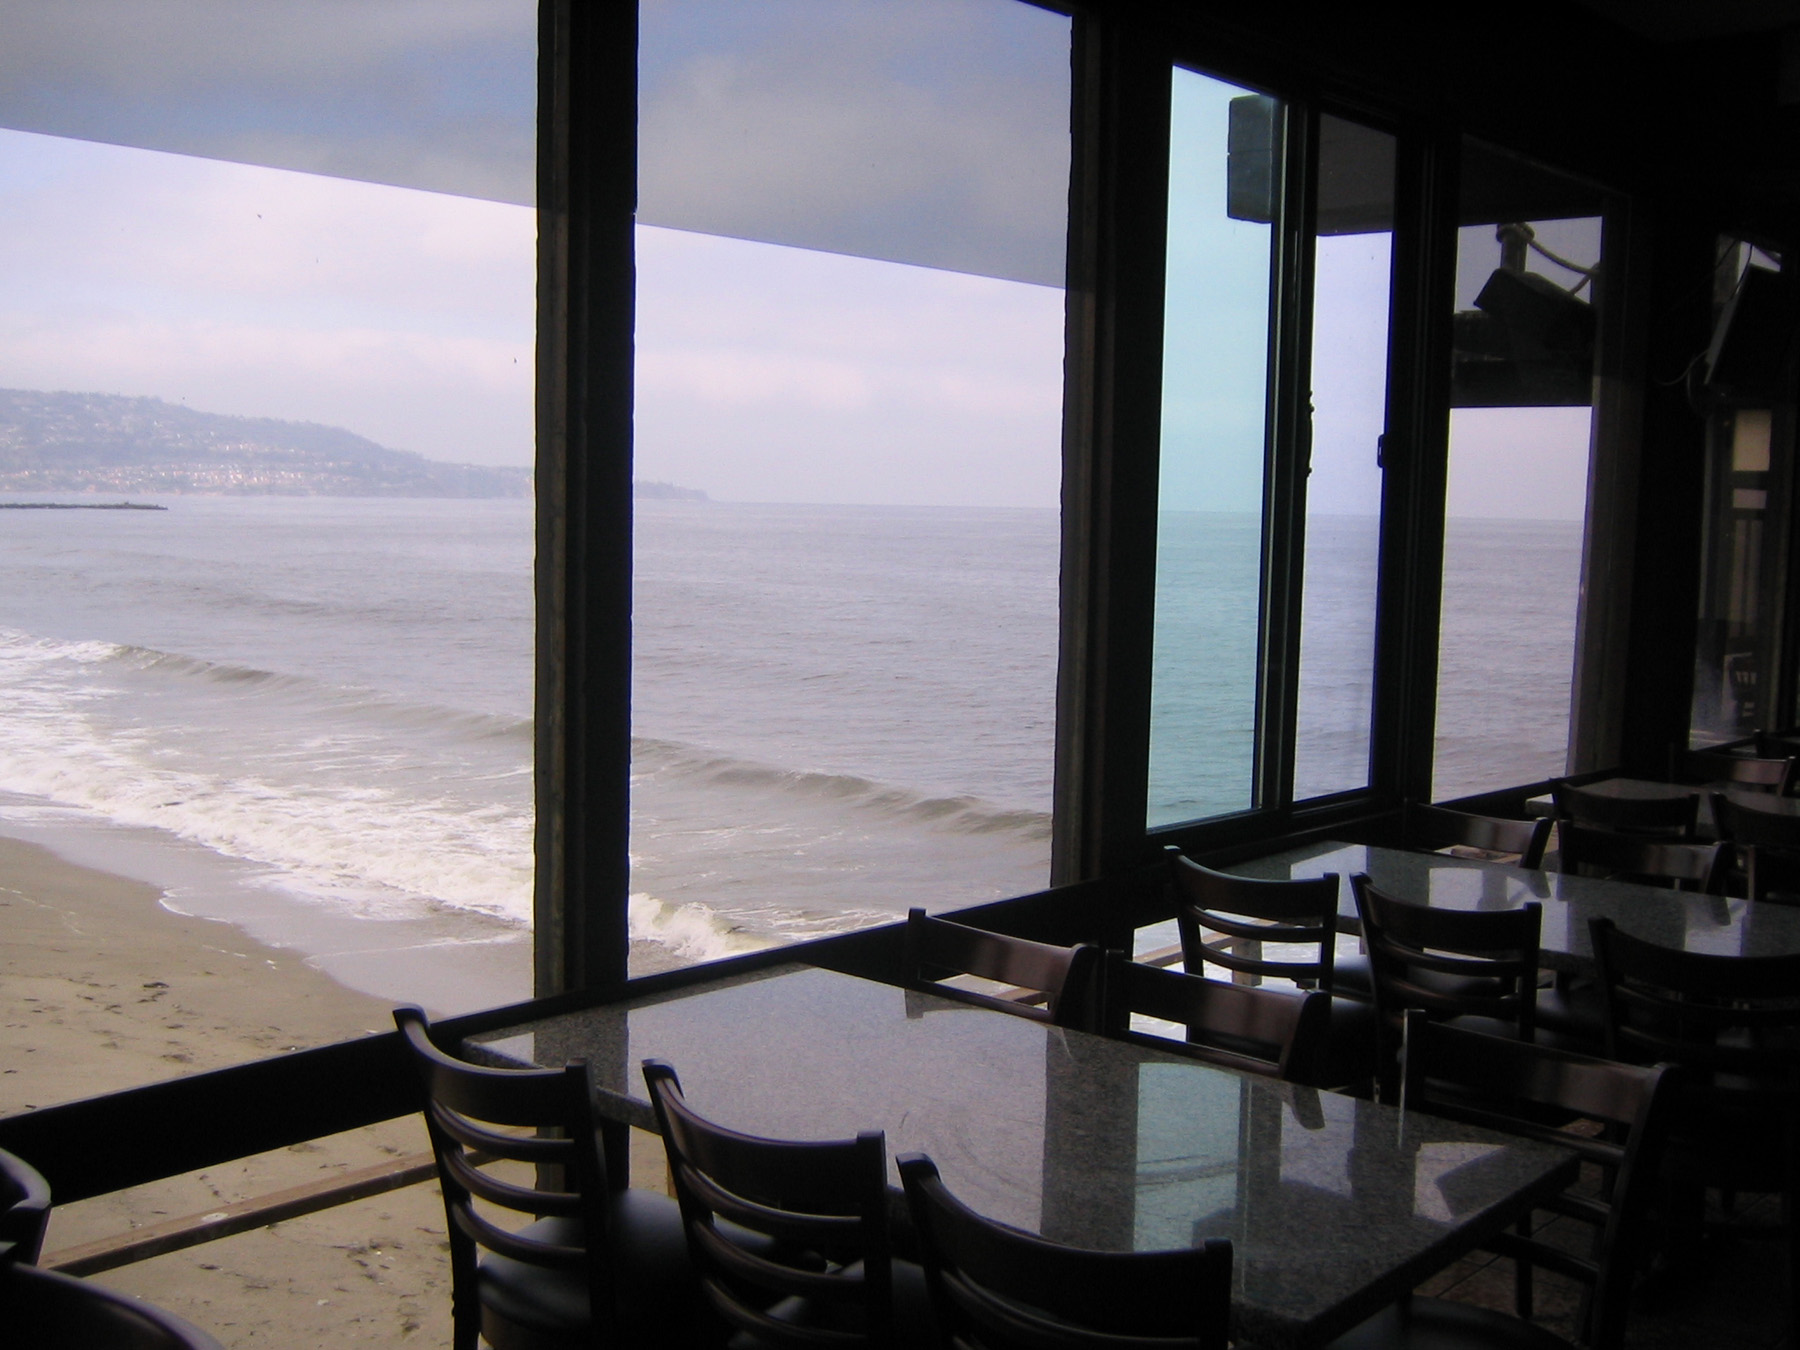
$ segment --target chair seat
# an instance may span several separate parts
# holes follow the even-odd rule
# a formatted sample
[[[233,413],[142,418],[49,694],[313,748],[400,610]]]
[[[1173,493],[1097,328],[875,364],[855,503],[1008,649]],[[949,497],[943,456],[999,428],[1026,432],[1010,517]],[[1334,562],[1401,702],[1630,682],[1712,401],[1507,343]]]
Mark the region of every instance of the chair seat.
[[[703,1313],[703,1300],[692,1270],[679,1205],[670,1197],[651,1191],[630,1189],[614,1194],[609,1203],[612,1239],[619,1261],[617,1275],[627,1333],[633,1345],[675,1343],[717,1344],[723,1329]],[[594,1345],[585,1277],[581,1269],[555,1270],[488,1252],[480,1263],[478,1281],[484,1337],[498,1350],[518,1350],[565,1343],[584,1346]],[[525,1227],[522,1236],[579,1248],[584,1243],[579,1219],[546,1218]],[[725,1224],[743,1245],[774,1248],[774,1241]],[[686,1312],[691,1320],[685,1327],[673,1327],[671,1321]]]
[[[1333,993],[1355,1000],[1372,1001],[1374,997],[1372,968],[1366,955],[1339,957],[1333,964]],[[1489,997],[1502,992],[1499,982],[1479,977],[1459,977],[1428,971],[1415,971],[1413,976],[1418,983],[1456,997]]]
[[[895,1258],[890,1261],[896,1345],[934,1350],[940,1345],[923,1268],[911,1261]],[[845,1331],[861,1331],[860,1320],[848,1320],[845,1315],[849,1310],[841,1303],[788,1297],[769,1310],[771,1318],[798,1326]],[[751,1333],[740,1331],[727,1342],[727,1350],[767,1350],[767,1343]],[[860,1261],[844,1268],[847,1273],[860,1269]]]
[[[1521,1319],[1488,1309],[1436,1299],[1414,1296],[1396,1302],[1329,1344],[1327,1350],[1570,1350],[1571,1342]]]

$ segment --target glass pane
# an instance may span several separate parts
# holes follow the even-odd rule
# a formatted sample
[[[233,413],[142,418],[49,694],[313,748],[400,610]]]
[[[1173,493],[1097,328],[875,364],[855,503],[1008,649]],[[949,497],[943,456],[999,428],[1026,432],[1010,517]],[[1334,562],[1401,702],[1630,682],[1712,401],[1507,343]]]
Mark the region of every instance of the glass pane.
[[[343,7],[325,24],[298,5],[195,6],[144,3],[121,13],[95,4],[35,7],[8,27],[12,64],[0,104],[0,349],[0,502],[0,607],[0,678],[8,721],[0,746],[0,848],[10,886],[48,902],[11,909],[0,987],[55,1005],[112,1009],[8,1067],[0,1113],[388,1028],[394,1001],[420,1001],[437,1014],[505,1003],[531,993],[535,151],[536,25],[529,6],[459,12],[389,2]]]
[[[1576,621],[1590,448],[1592,359],[1601,272],[1601,195],[1584,184],[1482,146],[1465,148],[1459,242],[1433,796],[1446,799],[1559,775],[1566,771]]]
[[[1740,240],[1722,240],[1714,287],[1715,341],[1707,363],[1707,500],[1690,745],[1698,747],[1738,740],[1759,730],[1790,726],[1793,718],[1766,706],[1777,617],[1765,608],[1763,595],[1779,592],[1778,563],[1765,544],[1771,495],[1777,500],[1790,457],[1791,419],[1777,415],[1774,406],[1782,399],[1779,378],[1781,340],[1770,333],[1767,312],[1778,312],[1780,261]]]
[[[1260,599],[1273,200],[1267,186],[1279,156],[1281,109],[1274,101],[1206,76],[1177,68],[1172,89],[1168,246],[1148,815],[1152,828],[1253,806]]]
[[[1300,799],[1366,787],[1369,777],[1382,476],[1378,448],[1385,424],[1395,148],[1392,136],[1331,117],[1321,117],[1312,350],[1312,441],[1307,493],[1294,797]]]
[[[651,0],[641,12],[641,204],[638,251],[631,967],[634,973],[901,918],[910,905],[957,906],[1039,889],[1047,883],[1058,629],[1064,237],[1068,184],[1069,20],[1011,0],[975,0],[905,13],[871,0],[789,0],[752,6],[718,0]]]

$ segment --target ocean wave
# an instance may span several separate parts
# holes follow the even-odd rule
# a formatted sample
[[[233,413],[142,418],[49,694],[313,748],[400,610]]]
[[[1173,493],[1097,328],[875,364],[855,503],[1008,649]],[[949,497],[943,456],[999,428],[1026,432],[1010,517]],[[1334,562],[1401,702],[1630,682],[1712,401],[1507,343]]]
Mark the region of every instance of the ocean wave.
[[[474,739],[509,740],[530,746],[535,726],[532,717],[480,712],[400,699],[382,692],[351,685],[337,685],[305,675],[279,672],[135,645],[93,641],[45,639],[0,627],[0,661],[21,656],[33,665],[59,660],[114,669],[158,679],[282,697],[285,702],[302,702],[319,713],[357,716]]]
[[[269,869],[265,880],[285,891],[375,918],[444,906],[529,923],[533,861],[529,739],[479,755],[455,727],[492,730],[498,720],[385,701],[390,717],[372,718],[354,712],[374,705],[303,680],[309,707],[272,708],[240,697],[259,682],[230,676],[235,668],[117,644],[56,642],[0,631],[0,686],[7,690],[7,735],[0,739],[0,782],[10,790],[82,809],[116,825],[153,828]],[[146,670],[188,683],[222,670],[235,691],[162,701],[141,680]],[[430,735],[407,726],[408,717],[430,724]]]
[[[776,944],[777,938],[752,935],[704,903],[670,904],[640,891],[628,897],[628,928],[631,941],[650,942],[667,950],[678,962],[697,963],[760,950]]]
[[[969,795],[931,796],[854,775],[788,769],[710,752],[704,748],[662,739],[639,737],[633,739],[634,774],[649,773],[757,793],[779,792],[872,813],[893,822],[929,826],[949,832],[974,835],[1009,835],[1028,840],[1044,840],[1052,834],[1050,813],[1000,806]]]

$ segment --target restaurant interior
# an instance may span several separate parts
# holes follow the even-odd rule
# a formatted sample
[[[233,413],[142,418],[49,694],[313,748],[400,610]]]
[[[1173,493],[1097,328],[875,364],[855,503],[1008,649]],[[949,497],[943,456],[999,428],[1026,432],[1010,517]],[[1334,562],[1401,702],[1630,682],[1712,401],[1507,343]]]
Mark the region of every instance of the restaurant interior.
[[[922,894],[910,919],[643,975],[631,974],[634,278],[639,182],[638,5],[539,3],[534,988],[531,1001],[444,1018],[402,1013],[396,1030],[0,1117],[0,1149],[28,1162],[60,1206],[429,1110],[436,1159],[204,1217],[137,1249],[136,1260],[439,1177],[453,1212],[509,1147],[549,1259],[451,1215],[456,1345],[693,1344],[926,1344],[951,1321],[962,1345],[1565,1345],[1529,1322],[1529,1279],[1493,1310],[1413,1294],[1477,1248],[1572,1279],[1584,1293],[1557,1333],[1584,1345],[1796,1344],[1800,1263],[1792,1226],[1800,1148],[1800,588],[1794,443],[1800,297],[1786,265],[1800,220],[1800,16],[1789,1],[1559,0],[1526,10],[1083,1],[1034,7],[1067,20],[1070,57],[1058,634],[1048,886],[969,906]],[[1227,215],[1267,240],[1266,351],[1254,403],[1260,522],[1247,647],[1242,781],[1185,808],[1154,797],[1169,740],[1158,522],[1175,437],[1168,339],[1207,292],[1175,263],[1182,92],[1198,77],[1229,90]],[[1575,410],[1586,477],[1563,517],[1581,522],[1563,724],[1535,774],[1448,769],[1441,683],[1461,659],[1505,723],[1516,646],[1467,601],[1507,614],[1534,574],[1494,571],[1444,613],[1462,410]],[[1350,768],[1318,772],[1320,735],[1306,713],[1313,458],[1332,241],[1379,238],[1386,272],[1365,698]],[[209,1340],[102,1339],[62,1289],[42,1295],[44,1344],[207,1345]],[[660,1133],[678,1206],[626,1203],[627,1150]],[[32,1254],[32,1183],[13,1182],[0,1259],[13,1282]],[[1763,1284],[1707,1288],[1747,1215]],[[1570,1254],[1530,1225],[1545,1210],[1597,1224],[1594,1245]],[[1672,1321],[1650,1286],[1684,1281],[1702,1292]],[[1157,1253],[1162,1266],[1088,1261],[1095,1251]],[[829,1139],[798,1159],[755,1142]]]

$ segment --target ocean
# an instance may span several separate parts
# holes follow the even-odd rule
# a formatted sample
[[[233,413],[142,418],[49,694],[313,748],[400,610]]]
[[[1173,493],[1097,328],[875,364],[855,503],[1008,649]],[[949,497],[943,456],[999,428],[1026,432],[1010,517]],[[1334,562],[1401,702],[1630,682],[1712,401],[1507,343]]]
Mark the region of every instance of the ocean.
[[[448,1011],[495,1004],[530,992],[533,510],[529,501],[170,497],[167,511],[0,511],[0,830],[164,888],[171,909],[233,922],[263,940],[298,948],[346,984]],[[940,910],[1038,888],[1047,881],[1056,657],[1057,523],[1054,511],[777,506],[642,501],[637,507],[631,920],[633,970],[641,972],[899,918],[914,903]],[[1439,777],[1539,774],[1564,733],[1579,527],[1472,521],[1452,528],[1451,592],[1482,604],[1468,635],[1447,623],[1442,721],[1455,727]],[[1337,705],[1356,706],[1362,625],[1322,623],[1312,648],[1318,773],[1354,776],[1365,748]],[[1156,811],[1179,812],[1178,785],[1246,780],[1248,703],[1224,697],[1205,709],[1219,725],[1163,749]],[[1508,652],[1511,686],[1539,700],[1535,711],[1497,707],[1490,664],[1494,650]],[[1323,567],[1318,613],[1335,613],[1367,580]],[[1200,651],[1164,667],[1221,674],[1236,656]],[[1496,577],[1511,577],[1518,602],[1495,606]],[[1252,596],[1207,602],[1236,614]],[[1235,531],[1219,530],[1219,547],[1243,549]]]

